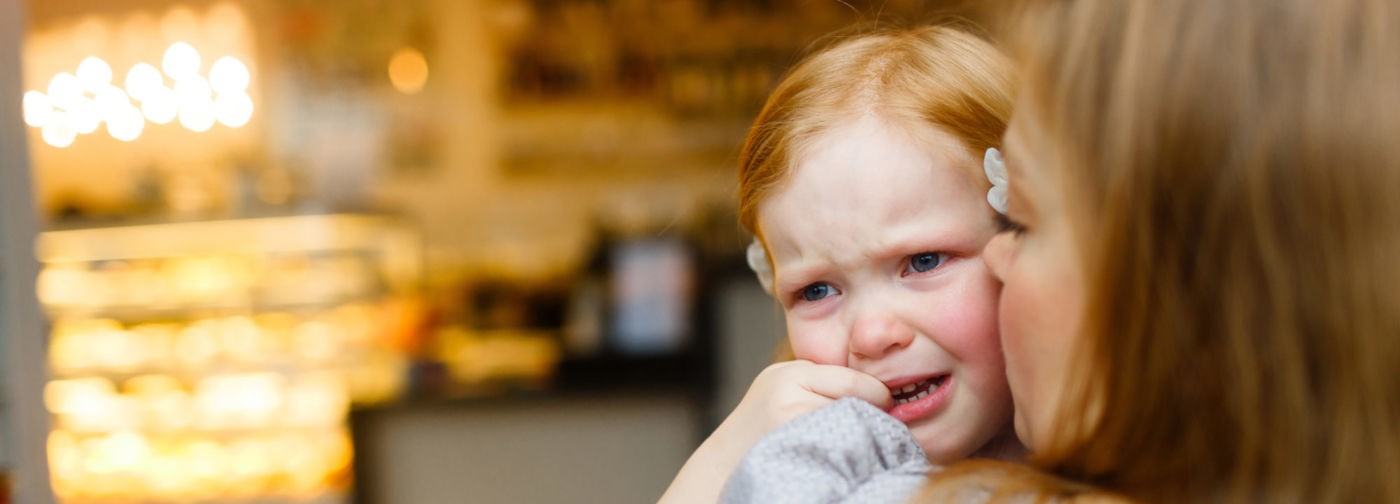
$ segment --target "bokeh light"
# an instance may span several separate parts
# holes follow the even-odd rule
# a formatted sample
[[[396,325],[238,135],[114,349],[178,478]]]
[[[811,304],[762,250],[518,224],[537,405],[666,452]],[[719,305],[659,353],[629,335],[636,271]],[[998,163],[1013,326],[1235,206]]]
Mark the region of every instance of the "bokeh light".
[[[49,122],[53,112],[53,107],[48,96],[40,92],[31,90],[26,92],[23,96],[22,108],[24,120],[26,124],[32,127],[42,127]]]
[[[110,122],[117,119],[131,104],[129,99],[124,91],[117,87],[108,85],[97,91],[93,101],[98,112],[99,118],[105,122]]]
[[[41,137],[44,142],[51,146],[62,148],[70,146],[74,141],[77,134],[68,124],[65,112],[57,111],[52,114],[49,122],[42,127],[41,132]]]
[[[249,69],[242,61],[230,56],[225,56],[215,61],[209,72],[209,83],[213,90],[219,93],[242,93],[247,91],[251,79]]]
[[[188,105],[193,106],[212,101],[212,90],[208,82],[204,77],[197,75],[191,75],[175,81],[174,92],[178,103],[183,107]]]
[[[146,119],[156,124],[167,124],[174,120],[178,112],[178,103],[174,91],[162,85],[151,89],[142,101],[141,110]]]
[[[162,59],[162,70],[173,79],[180,80],[197,75],[201,65],[201,57],[199,53],[193,46],[184,42],[175,42],[167,48]]]
[[[200,132],[209,130],[216,121],[213,102],[206,98],[202,101],[183,101],[179,103],[178,119],[181,125],[193,131]]]
[[[73,74],[66,72],[60,72],[51,79],[47,91],[53,105],[64,110],[72,110],[75,106],[76,101],[83,99],[83,94],[81,86],[78,80]]]
[[[27,126],[41,129],[40,138],[48,145],[62,148],[73,145],[76,137],[92,133],[105,124],[109,135],[125,143],[139,138],[146,129],[146,122],[164,126],[177,120],[184,129],[203,133],[218,123],[235,129],[249,124],[255,109],[250,93],[252,74],[248,60],[233,55],[248,53],[249,22],[240,5],[225,0],[212,5],[202,16],[187,6],[173,6],[157,19],[146,12],[129,15],[121,24],[118,37],[111,37],[104,20],[92,16],[70,29],[70,38],[82,39],[80,53],[93,54],[83,57],[72,71],[62,71],[51,76],[45,88],[27,91],[23,96],[23,118]],[[140,61],[125,69],[114,68],[105,55],[113,52],[117,61],[131,61],[134,54],[150,55],[159,50],[160,62]],[[201,72],[205,58],[193,42],[214,53],[206,74]],[[176,41],[166,46],[156,46],[161,39]]]
[[[422,90],[429,76],[429,70],[426,60],[421,52],[412,48],[402,48],[394,53],[389,62],[388,71],[389,78],[394,88],[402,93],[412,95]]]
[[[252,117],[254,106],[252,100],[247,94],[240,92],[221,93],[214,103],[214,108],[217,121],[223,125],[235,128],[246,125]]]
[[[112,70],[109,64],[105,61],[99,58],[93,56],[89,56],[81,61],[76,70],[76,77],[85,91],[95,93],[106,87],[111,83],[112,75]]]
[[[127,104],[116,110],[107,121],[107,127],[109,135],[118,140],[126,142],[133,141],[139,137],[144,129],[145,122],[141,111],[131,104]]]
[[[69,127],[79,134],[88,134],[94,132],[100,124],[101,119],[94,101],[84,97],[79,97],[67,107],[67,119]]]
[[[144,101],[158,89],[164,85],[163,78],[158,69],[147,63],[142,62],[135,65],[128,71],[125,81],[126,92],[136,100]]]

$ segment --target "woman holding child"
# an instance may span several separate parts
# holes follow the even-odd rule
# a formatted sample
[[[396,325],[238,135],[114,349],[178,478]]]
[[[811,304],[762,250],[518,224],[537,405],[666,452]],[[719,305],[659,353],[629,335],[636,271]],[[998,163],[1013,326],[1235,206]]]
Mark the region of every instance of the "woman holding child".
[[[1170,502],[1400,502],[1400,317],[1400,108],[1400,5],[1384,0],[1134,2],[1085,0],[1037,4],[1013,36],[1020,85],[1009,129],[987,166],[995,184],[991,196],[1004,226],[980,254],[955,256],[983,264],[1001,284],[997,318],[1017,436],[1030,452],[1025,463],[965,460],[933,471],[915,499],[927,502],[1050,499]],[[892,401],[856,377],[846,391],[804,385],[805,378],[838,374],[825,366],[866,374],[853,356],[844,364],[776,364],[785,380],[757,379],[750,395],[767,399],[797,388],[830,399],[854,395],[886,410]],[[772,410],[744,403],[725,421],[751,425],[773,421]],[[722,459],[701,448],[674,482],[672,493],[686,482],[693,465]],[[838,302],[863,306],[859,284],[848,292],[833,284]],[[746,451],[755,440],[712,439],[705,444]],[[783,283],[783,259],[774,260],[778,285]],[[721,427],[715,437],[742,438]]]

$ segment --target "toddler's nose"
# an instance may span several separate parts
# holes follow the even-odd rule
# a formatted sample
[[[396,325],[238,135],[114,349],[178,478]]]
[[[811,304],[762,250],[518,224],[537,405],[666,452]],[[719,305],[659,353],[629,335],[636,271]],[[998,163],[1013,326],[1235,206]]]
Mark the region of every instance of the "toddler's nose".
[[[856,320],[852,328],[850,343],[850,351],[856,357],[866,359],[878,359],[893,351],[906,347],[911,343],[914,337],[914,331],[895,317],[885,314],[866,315]]]

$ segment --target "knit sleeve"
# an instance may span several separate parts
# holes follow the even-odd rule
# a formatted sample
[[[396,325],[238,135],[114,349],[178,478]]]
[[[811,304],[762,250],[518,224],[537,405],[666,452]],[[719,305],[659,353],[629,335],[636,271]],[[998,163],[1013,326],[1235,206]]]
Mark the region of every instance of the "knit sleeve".
[[[932,468],[918,443],[905,425],[869,403],[853,398],[846,398],[787,423],[760,440],[746,455],[725,486],[721,501],[726,504],[786,502],[863,504],[904,502],[920,488]]]

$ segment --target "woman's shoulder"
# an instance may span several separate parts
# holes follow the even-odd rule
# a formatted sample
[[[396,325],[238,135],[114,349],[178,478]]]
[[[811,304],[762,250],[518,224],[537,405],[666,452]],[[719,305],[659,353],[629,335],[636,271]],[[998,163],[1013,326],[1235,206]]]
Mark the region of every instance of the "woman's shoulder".
[[[1132,501],[1116,494],[1081,483],[1068,480],[1023,463],[979,459],[960,462],[933,472],[923,486],[909,502],[918,504],[954,502],[964,504],[999,503],[1018,504],[1027,503],[1124,504]]]

